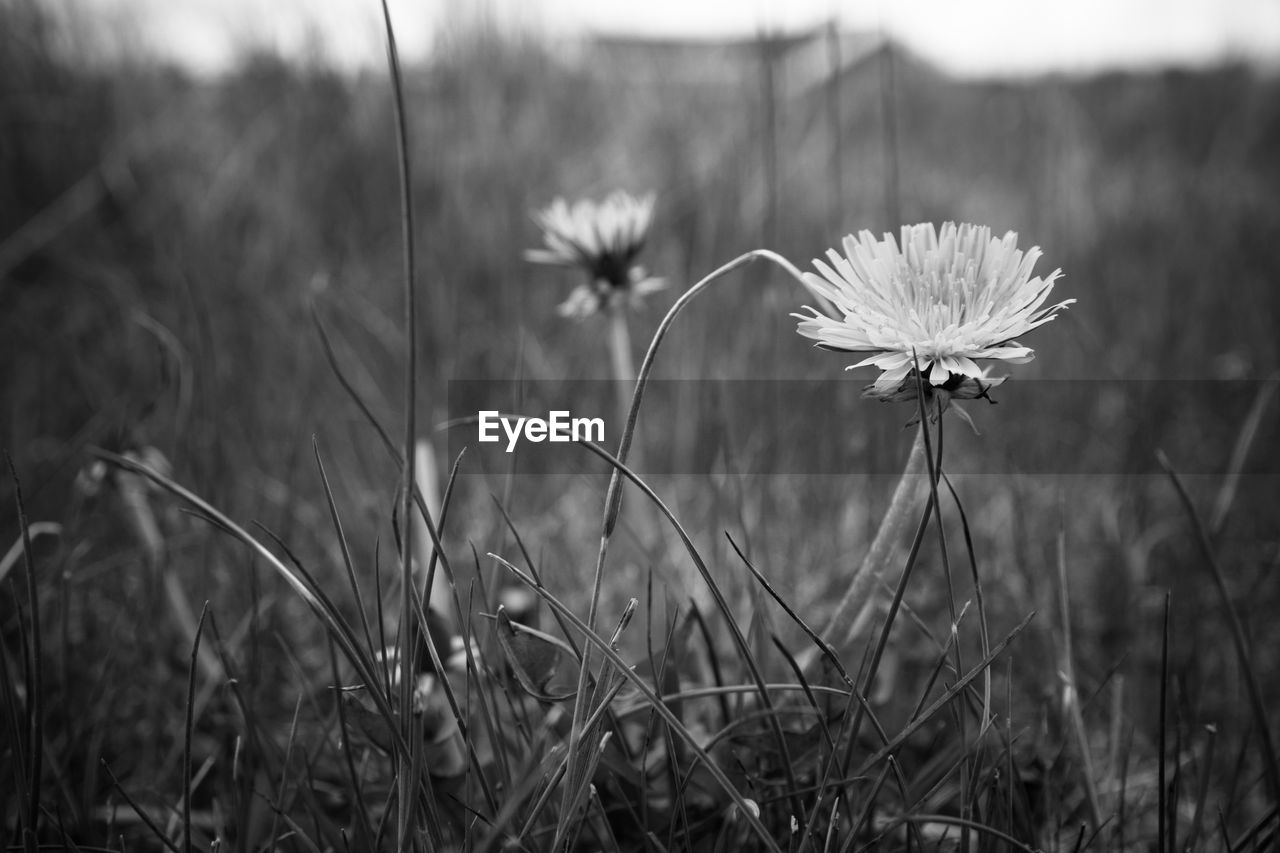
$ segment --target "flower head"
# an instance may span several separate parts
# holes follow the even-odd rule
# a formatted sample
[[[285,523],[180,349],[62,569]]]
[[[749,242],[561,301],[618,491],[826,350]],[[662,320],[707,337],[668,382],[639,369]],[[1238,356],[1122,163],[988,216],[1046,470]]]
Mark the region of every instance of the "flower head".
[[[797,314],[799,333],[817,341],[817,346],[834,351],[871,353],[848,369],[874,364],[883,371],[866,393],[884,400],[916,399],[914,368],[927,382],[926,389],[952,397],[979,397],[1003,379],[988,377],[975,360],[992,358],[1019,364],[1033,359],[1033,350],[1017,342],[1018,337],[1052,320],[1073,298],[1044,308],[1060,269],[1045,278],[1030,276],[1041,251],[1036,246],[1025,252],[1017,249],[1015,232],[994,239],[989,228],[948,222],[939,231],[930,223],[902,227],[901,246],[888,233],[878,242],[869,230],[843,239],[844,255],[832,250],[826,253],[830,263],[814,260],[818,272],[803,275],[811,291],[829,302],[834,317],[809,307],[811,315]]]
[[[551,205],[535,214],[535,219],[542,229],[546,248],[526,250],[525,257],[530,262],[580,268],[588,274],[588,282],[577,287],[559,308],[561,315],[583,318],[625,300],[637,305],[643,296],[666,287],[661,279],[649,277],[634,261],[642,249],[651,223],[655,197],[651,194],[638,198],[622,191],[616,191],[603,201],[579,200],[571,206],[562,198],[557,198]]]

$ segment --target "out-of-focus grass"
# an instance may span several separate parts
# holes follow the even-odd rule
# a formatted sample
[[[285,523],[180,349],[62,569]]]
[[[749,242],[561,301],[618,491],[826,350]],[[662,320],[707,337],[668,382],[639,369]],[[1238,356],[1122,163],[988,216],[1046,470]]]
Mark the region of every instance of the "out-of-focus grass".
[[[176,573],[193,604],[207,599],[245,699],[279,744],[243,754],[280,757],[298,696],[304,698],[294,761],[326,739],[328,648],[300,604],[241,549],[158,494],[151,497],[165,541],[162,559],[153,565],[117,489],[77,490],[88,447],[161,450],[181,481],[238,520],[254,519],[279,536],[318,578],[344,590],[342,564],[309,445],[316,434],[359,567],[393,585],[396,468],[329,371],[310,314],[319,313],[358,392],[388,426],[397,422],[400,369],[396,171],[387,81],[254,55],[228,77],[200,81],[158,66],[87,71],[61,53],[44,17],[20,4],[3,4],[0,41],[0,344],[4,413],[0,436],[22,478],[28,518],[65,525],[59,546],[37,543],[49,749],[69,822],[99,830],[110,789],[100,758],[128,785],[175,804],[189,641],[168,617],[159,573]],[[1008,629],[1032,607],[1044,614],[1019,640],[1010,663],[1022,764],[1042,773],[1046,802],[1079,802],[1058,694],[1055,568],[1058,529],[1066,531],[1076,669],[1095,757],[1132,756],[1129,773],[1151,775],[1162,591],[1173,589],[1172,714],[1184,754],[1204,757],[1205,724],[1219,727],[1210,778],[1234,834],[1262,812],[1258,765],[1233,775],[1250,725],[1228,633],[1169,483],[1150,474],[1155,445],[1184,448],[1173,464],[1222,471],[1239,424],[1233,413],[1186,414],[1177,390],[1114,394],[1129,379],[1263,380],[1279,367],[1280,84],[1245,68],[959,84],[900,54],[894,72],[902,220],[959,219],[1014,229],[1068,274],[1059,289],[1080,303],[1035,336],[1039,360],[1016,370],[1019,379],[1098,379],[1098,396],[1021,412],[1014,423],[993,409],[983,442],[1053,444],[1105,468],[1106,476],[960,477],[993,625]],[[422,422],[443,420],[447,381],[456,378],[604,378],[602,328],[555,316],[567,282],[520,259],[538,239],[528,213],[557,194],[601,194],[617,186],[660,194],[646,264],[680,288],[759,242],[764,231],[765,111],[754,59],[712,53],[703,63],[740,63],[739,85],[685,78],[675,69],[639,80],[589,47],[577,58],[549,45],[487,31],[458,35],[407,80],[420,247]],[[653,481],[704,549],[712,571],[746,614],[755,589],[723,537],[725,529],[817,624],[865,548],[888,493],[887,477],[674,475]],[[875,54],[841,79],[841,144],[834,144],[824,90],[776,102],[777,250],[799,263],[856,229],[895,230],[885,208],[883,58]],[[779,277],[753,267],[691,307],[674,329],[655,371],[666,378],[823,378],[848,383],[839,358],[811,350],[791,329],[803,295]],[[550,479],[462,477],[446,538],[459,553],[514,550],[490,493],[499,494],[551,586],[575,605],[588,580],[605,480],[602,467],[584,457],[581,472]],[[1219,545],[1270,708],[1277,706],[1274,476],[1246,475]],[[235,707],[223,687],[196,725],[194,751],[254,821],[254,762],[234,767]],[[675,550],[625,533],[603,611],[612,614],[656,572],[684,598],[694,590]],[[907,603],[938,631],[946,605],[936,554],[926,553]],[[714,415],[711,402],[641,418],[640,442],[680,443],[683,431],[661,427]],[[919,683],[934,654],[924,635],[900,626],[897,680]],[[1245,471],[1274,471],[1276,412],[1268,411]],[[847,432],[896,426],[908,416],[867,402]],[[19,648],[19,600],[5,589],[0,614],[6,648]],[[2,548],[17,538],[13,490],[0,482]],[[1191,477],[1192,496],[1208,507],[1222,477]],[[668,303],[661,296],[632,326],[643,341]],[[763,404],[752,417],[764,424],[794,422]],[[1123,716],[1112,718],[1119,675]],[[847,438],[795,434],[800,443]],[[831,186],[841,156],[845,187]],[[1122,769],[1099,760],[1110,783]]]

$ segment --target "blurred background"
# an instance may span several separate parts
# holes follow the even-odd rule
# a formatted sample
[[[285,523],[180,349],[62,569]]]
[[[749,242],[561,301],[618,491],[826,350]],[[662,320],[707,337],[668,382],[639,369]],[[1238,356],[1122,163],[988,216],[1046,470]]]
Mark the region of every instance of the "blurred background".
[[[1164,591],[1173,589],[1175,705],[1187,733],[1215,723],[1243,735],[1249,725],[1228,632],[1175,492],[1152,455],[1164,446],[1206,515],[1225,505],[1216,540],[1272,706],[1279,700],[1277,410],[1270,400],[1280,359],[1280,14],[1275,2],[941,3],[633,4],[402,3],[391,3],[404,57],[418,252],[420,420],[427,431],[448,418],[451,380],[607,379],[604,325],[555,314],[577,279],[521,260],[541,239],[530,213],[558,196],[601,198],[615,188],[658,194],[654,226],[641,262],[672,285],[630,319],[637,353],[681,290],[746,250],[770,247],[803,268],[850,232],[946,219],[987,224],[1045,252],[1037,272],[1065,271],[1054,295],[1080,301],[1026,341],[1038,354],[976,415],[981,437],[950,420],[951,453],[996,627],[1041,612],[1012,664],[1032,725],[1054,726],[1035,706],[1060,688],[1053,668],[1031,664],[1060,637],[1053,566],[1058,534],[1065,534],[1077,662],[1091,697],[1127,674],[1128,735],[1149,710]],[[39,539],[37,567],[57,718],[48,725],[76,801],[90,814],[108,788],[95,767],[106,756],[119,776],[171,774],[189,644],[168,618],[161,580],[174,577],[195,613],[206,598],[228,637],[264,636],[290,653],[253,660],[246,689],[286,720],[304,675],[328,674],[320,630],[244,550],[158,494],[150,497],[159,554],[128,503],[92,470],[87,448],[162,453],[175,478],[239,521],[270,529],[314,575],[342,584],[342,564],[313,450],[321,453],[358,567],[393,584],[396,466],[330,366],[316,324],[323,324],[345,377],[393,436],[402,418],[401,245],[394,119],[377,3],[47,2],[2,1],[0,21],[0,445],[11,455],[30,520],[62,524],[60,536]],[[804,296],[781,272],[754,264],[696,301],[675,325],[655,369],[664,379],[828,380],[843,417],[814,435],[803,418],[762,396],[728,413],[698,394],[641,416],[639,443],[681,447],[707,419],[752,423],[759,433],[880,456],[845,470],[750,473],[750,442],[715,449],[725,461],[653,480],[747,613],[758,604],[723,534],[727,530],[817,623],[865,550],[911,438],[908,411],[856,398],[871,373],[845,374],[843,357],[815,350],[793,330]],[[579,601],[594,556],[607,469],[586,454],[553,477],[469,473],[465,455],[445,536],[463,565],[475,549],[513,555],[499,500],[558,592]],[[656,576],[676,603],[695,593],[687,570],[642,507],[609,585],[609,613]],[[1020,445],[1053,450],[1031,470],[985,470],[980,454]],[[19,538],[13,480],[0,477],[0,547]],[[0,594],[5,643],[17,641],[16,570]],[[925,620],[943,612],[941,593],[926,581],[909,598]],[[437,468],[448,472],[457,445],[434,431]],[[1210,764],[1224,786],[1239,755],[1224,747]],[[226,745],[216,715],[200,729],[207,752]],[[1019,385],[1035,383],[1035,405],[1018,405]]]

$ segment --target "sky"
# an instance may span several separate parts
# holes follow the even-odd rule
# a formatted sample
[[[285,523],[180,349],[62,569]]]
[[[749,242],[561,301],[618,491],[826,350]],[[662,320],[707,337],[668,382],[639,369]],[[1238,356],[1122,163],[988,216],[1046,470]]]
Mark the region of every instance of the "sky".
[[[428,56],[438,37],[470,16],[487,15],[508,25],[562,37],[594,32],[695,38],[744,37],[766,30],[786,32],[811,28],[834,19],[846,28],[885,32],[946,70],[964,77],[1207,63],[1226,57],[1245,57],[1280,68],[1280,0],[876,0],[501,0],[389,0],[402,54],[408,62]],[[128,31],[142,49],[205,72],[223,70],[247,47],[273,46],[288,54],[302,55],[319,43],[343,67],[379,66],[384,62],[379,0],[66,0],[79,18],[101,32]]]

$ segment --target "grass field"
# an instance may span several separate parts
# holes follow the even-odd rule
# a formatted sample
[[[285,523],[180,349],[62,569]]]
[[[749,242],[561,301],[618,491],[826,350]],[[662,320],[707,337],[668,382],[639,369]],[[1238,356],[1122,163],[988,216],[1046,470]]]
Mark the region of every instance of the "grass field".
[[[235,72],[204,80],[148,61],[78,62],[75,37],[23,3],[0,3],[0,441],[11,462],[0,482],[0,844],[4,849],[861,850],[1262,850],[1280,839],[1275,709],[1280,706],[1278,374],[1280,353],[1280,81],[1244,66],[986,82],[951,80],[902,50],[864,42],[834,76],[798,61],[837,62],[824,39],[690,49],[604,42],[566,47],[483,26],[453,32],[403,79],[415,245],[415,453],[431,524],[405,524],[406,323],[400,175],[391,79],[249,53]],[[559,196],[601,198],[617,188],[658,197],[642,264],[670,285],[626,316],[635,363],[681,292],[742,253],[767,248],[804,270],[848,233],[951,220],[989,225],[1045,252],[1036,273],[1064,270],[1053,297],[1079,301],[1025,340],[1037,353],[985,402],[966,402],[980,435],[949,414],[928,434],[950,480],[908,489],[906,521],[873,547],[918,429],[915,408],[859,398],[875,370],[843,371],[853,358],[815,349],[789,316],[814,299],[776,265],[758,260],[715,281],[675,319],[656,356],[630,459],[688,539],[632,484],[605,557],[598,557],[612,465],[580,446],[509,456],[472,440],[476,398],[506,409],[559,393],[606,421],[605,450],[616,451],[622,427],[604,317],[568,320],[556,312],[579,278],[523,259],[543,239],[531,214]],[[409,530],[468,649],[413,714],[381,651],[422,633],[398,553]],[[578,667],[598,558],[604,575],[589,667]],[[866,624],[836,605],[857,581]]]

